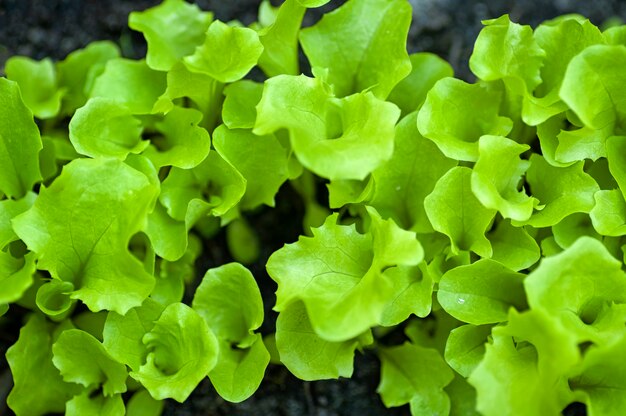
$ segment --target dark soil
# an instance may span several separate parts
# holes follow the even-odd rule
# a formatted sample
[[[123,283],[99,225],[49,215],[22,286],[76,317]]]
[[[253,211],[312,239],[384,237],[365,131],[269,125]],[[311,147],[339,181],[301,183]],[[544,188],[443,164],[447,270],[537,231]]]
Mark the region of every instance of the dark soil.
[[[160,3],[154,0],[0,0],[0,75],[7,57],[20,54],[39,59],[46,57],[62,59],[71,51],[85,46],[93,40],[110,39],[119,43],[125,56],[137,58],[145,55],[145,44],[141,36],[127,28],[127,14],[133,10],[141,10]],[[375,392],[380,370],[378,362],[373,353],[356,354],[354,376],[350,380],[306,382],[297,379],[281,366],[270,366],[258,392],[245,402],[234,405],[219,398],[207,378],[184,404],[167,401],[164,415],[266,415],[270,416],[409,415],[409,408],[385,409]],[[468,80],[474,79],[467,65],[474,41],[481,27],[480,21],[508,13],[513,21],[534,26],[545,20],[567,13],[581,13],[598,25],[615,16],[626,19],[626,3],[618,0],[521,0],[504,2],[500,0],[471,1],[463,0],[410,0],[414,11],[408,46],[410,52],[427,51],[436,53],[451,63],[458,77]],[[284,244],[295,241],[298,237],[303,209],[295,192],[286,184],[278,196],[276,209],[264,209],[250,216],[249,221],[259,232],[263,246],[262,259],[251,268],[259,282],[266,306],[266,322],[262,328],[264,334],[272,333],[276,316],[271,310],[274,300],[275,285],[265,272],[264,265],[269,255]],[[248,24],[255,20],[260,0],[196,0],[201,8],[213,11],[218,19],[226,21],[236,19]],[[16,323],[2,328],[0,339],[0,414],[10,414],[3,403],[10,386],[10,378],[4,355],[6,348],[17,340],[21,311],[8,312]],[[210,267],[231,261],[222,233],[210,241],[205,242],[205,256],[199,261],[198,268],[202,273]],[[305,25],[313,24],[322,13],[345,1],[333,0],[333,5],[308,13]],[[567,407],[565,415],[585,415],[584,406],[579,404]]]

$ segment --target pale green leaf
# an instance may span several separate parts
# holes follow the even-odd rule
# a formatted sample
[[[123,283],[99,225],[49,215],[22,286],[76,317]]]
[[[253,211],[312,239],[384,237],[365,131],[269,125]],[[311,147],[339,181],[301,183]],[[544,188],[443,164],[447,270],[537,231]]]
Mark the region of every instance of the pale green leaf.
[[[424,199],[424,207],[427,215],[434,229],[446,235],[450,238],[453,254],[457,254],[459,250],[470,250],[484,257],[489,257],[493,254],[491,244],[484,235],[495,215],[495,211],[484,207],[474,195],[471,189],[471,180],[472,170],[466,167],[454,167],[438,180],[433,191]]]
[[[433,87],[428,93],[424,104],[418,113],[417,124],[419,130],[422,135],[433,141],[446,156],[453,159],[468,161],[477,161],[479,154],[478,140],[481,136],[486,135],[506,136],[512,130],[512,122],[509,118],[499,116],[499,110],[501,97],[498,91],[488,89],[480,84],[468,84],[463,81],[453,78],[443,78],[435,83]]]
[[[192,72],[208,75],[223,83],[236,81],[244,77],[257,63],[263,51],[263,47],[256,32],[251,29],[239,27],[232,27],[220,21],[214,21],[208,28],[203,44],[197,47],[194,54],[183,58],[184,65]]]
[[[12,198],[20,198],[30,191],[35,183],[41,180],[38,153],[43,147],[38,129],[31,112],[22,100],[18,83],[0,77],[0,106],[3,110],[0,114],[0,167],[0,193]]]
[[[143,266],[128,250],[128,243],[132,235],[140,230],[147,214],[154,203],[158,191],[145,175],[116,159],[78,159],[65,166],[61,175],[47,188],[42,190],[31,209],[13,219],[13,225],[16,233],[38,257],[38,268],[49,271],[54,278],[74,283],[76,290],[70,297],[81,300],[93,311],[106,309],[124,313],[134,306],[138,306],[148,295],[154,285],[154,278],[143,270]]]
[[[53,355],[52,361],[59,370],[65,381],[81,384],[86,388],[102,386],[103,395],[109,397],[117,393],[122,393],[127,390],[126,383],[127,374],[126,366],[118,362],[110,356],[102,344],[95,338],[86,332],[76,329],[70,329],[62,332],[52,347]]]
[[[28,57],[22,56],[16,56],[8,59],[5,65],[5,72],[8,79],[16,82],[19,86],[24,103],[37,118],[44,119],[54,118],[59,113],[61,106],[61,100],[65,92],[64,90],[58,87],[56,70],[51,59],[47,58],[40,61],[36,61]]]
[[[174,64],[185,56],[192,54],[197,46],[203,43],[206,31],[212,20],[212,13],[202,12],[197,5],[188,3],[182,0],[166,0],[159,5],[141,12],[130,12],[128,20],[128,24],[131,29],[142,32],[148,45],[146,60],[148,66],[155,70],[164,71],[170,70]]]
[[[315,25],[300,32],[300,41],[303,49],[311,64],[314,73],[328,69],[328,82],[333,85],[335,94],[340,97],[370,89],[378,98],[385,99],[396,85],[411,72],[411,64],[406,49],[406,41],[412,13],[408,2],[401,0],[362,0],[347,2],[334,12],[327,14]]]
[[[524,275],[513,271],[495,261],[488,259],[482,259],[469,265],[457,267],[449,271],[442,276],[437,294],[437,298],[442,307],[451,315],[461,321],[476,325],[490,324],[506,321],[509,308],[514,307],[520,310],[527,308],[523,285]]]
[[[171,397],[179,402],[184,402],[199,383],[216,364],[218,353],[218,342],[202,317],[185,304],[175,303],[167,306],[150,331],[144,335],[142,341],[148,352],[145,363],[137,370],[130,373],[132,377],[143,385],[155,399],[160,400]]]

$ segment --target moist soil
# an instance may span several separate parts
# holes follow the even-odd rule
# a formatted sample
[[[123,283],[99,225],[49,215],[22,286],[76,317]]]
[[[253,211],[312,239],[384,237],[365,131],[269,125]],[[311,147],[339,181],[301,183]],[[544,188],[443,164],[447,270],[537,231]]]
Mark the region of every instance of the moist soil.
[[[109,39],[119,44],[125,56],[135,58],[145,56],[146,46],[141,35],[127,28],[127,17],[130,12],[154,6],[161,1],[154,0],[0,0],[0,75],[9,56],[24,55],[37,59],[48,57],[61,60],[71,51],[85,47],[90,41]],[[305,382],[293,376],[282,366],[270,365],[259,389],[250,399],[238,404],[229,403],[220,398],[206,378],[184,404],[168,400],[165,404],[164,415],[191,416],[261,415],[274,416],[346,416],[411,415],[408,406],[386,410],[375,391],[379,380],[380,366],[374,353],[366,351],[356,355],[353,378],[327,381]],[[626,3],[618,0],[521,0],[504,2],[500,0],[469,1],[465,0],[409,0],[413,7],[413,22],[410,29],[408,44],[409,52],[426,51],[435,53],[451,63],[457,77],[470,81],[475,80],[467,65],[474,42],[481,27],[481,21],[508,13],[513,21],[534,26],[545,20],[567,13],[580,13],[598,26],[613,18],[626,19]],[[278,193],[276,208],[264,208],[248,216],[248,220],[258,233],[263,247],[260,260],[250,267],[259,283],[266,308],[266,318],[261,333],[273,333],[276,315],[270,308],[274,303],[276,286],[266,273],[264,265],[269,255],[284,244],[296,241],[300,233],[303,207],[298,196],[287,183]],[[11,378],[5,358],[6,349],[17,340],[21,323],[27,311],[12,307],[0,324],[0,415],[11,415],[5,404],[11,385]],[[247,25],[255,20],[260,0],[196,0],[201,9],[213,11],[216,18],[225,21],[237,19]],[[198,274],[202,275],[206,269],[232,261],[223,233],[204,243],[204,253],[198,262]],[[346,0],[332,0],[332,4],[309,12],[304,25],[314,24],[323,13],[341,4]],[[574,404],[563,411],[565,416],[582,416],[586,414],[584,405]],[[392,334],[382,342],[395,343],[403,339]],[[320,183],[321,199],[326,189]]]

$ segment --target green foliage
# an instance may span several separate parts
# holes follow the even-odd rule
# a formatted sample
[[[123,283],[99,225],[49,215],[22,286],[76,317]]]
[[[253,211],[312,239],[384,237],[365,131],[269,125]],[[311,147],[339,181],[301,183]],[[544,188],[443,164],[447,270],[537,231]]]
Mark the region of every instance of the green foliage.
[[[286,0],[278,6],[262,1],[258,21],[248,26],[214,20],[212,14],[182,0],[165,0],[161,5],[129,16],[129,26],[143,34],[149,47],[145,61],[122,58],[115,43],[96,42],[58,62],[11,56],[0,81],[0,312],[2,326],[26,314],[18,340],[6,353],[14,383],[6,403],[19,416],[45,414],[159,416],[167,398],[183,402],[206,377],[225,401],[242,402],[260,387],[268,365],[283,365],[303,381],[352,377],[356,353],[373,354],[381,360],[380,397],[386,407],[407,406],[412,415],[554,415],[576,401],[585,404],[588,415],[626,415],[626,239],[626,121],[624,25],[602,31],[580,15],[562,16],[533,28],[512,22],[507,15],[485,21],[468,64],[478,79],[472,84],[454,78],[451,66],[432,53],[407,54],[406,39],[412,13],[407,0],[350,0],[312,26],[302,29],[308,9],[325,5],[330,0]],[[272,253],[265,244],[282,230],[267,230],[267,224],[289,224],[302,221],[302,236]],[[263,302],[268,283],[262,265],[276,284],[276,332],[269,334]],[[297,53],[301,47],[312,70],[308,77]],[[227,253],[239,263],[215,264]],[[268,223],[268,215],[284,216]]]

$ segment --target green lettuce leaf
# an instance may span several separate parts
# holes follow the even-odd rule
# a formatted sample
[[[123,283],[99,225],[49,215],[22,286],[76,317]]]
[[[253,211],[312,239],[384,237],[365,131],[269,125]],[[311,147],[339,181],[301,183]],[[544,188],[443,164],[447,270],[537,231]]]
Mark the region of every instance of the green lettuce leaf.
[[[126,416],[161,416],[165,403],[164,401],[156,400],[152,397],[148,391],[143,389],[136,392],[129,400],[126,407]]]
[[[256,117],[256,106],[261,99],[263,91],[263,84],[248,80],[240,80],[225,87],[224,92],[225,98],[222,109],[222,119],[225,125],[230,129],[250,129],[254,128]]]
[[[524,26],[511,22],[508,15],[504,15],[496,19],[486,20],[482,22],[485,26],[478,35],[469,62],[470,69],[479,78],[486,81],[502,80],[508,88],[515,93],[520,95],[534,90],[541,82],[540,70],[546,53],[539,46],[533,36],[533,29],[529,26]]]
[[[621,262],[612,257],[602,242],[589,237],[581,237],[572,245],[561,253],[544,259],[534,271],[528,275],[524,282],[530,308],[542,308],[559,317],[574,331],[582,337],[596,339],[596,333],[586,326],[595,323],[603,308],[613,303],[626,303],[626,275],[621,269]],[[568,296],[555,296],[554,293],[564,293]]]
[[[495,211],[484,207],[474,195],[471,189],[471,180],[472,170],[466,167],[454,167],[438,180],[433,191],[424,199],[424,207],[427,215],[434,229],[448,236],[450,240],[453,254],[458,254],[459,250],[470,250],[483,257],[491,257],[492,253],[491,244],[484,235],[495,215]]]
[[[257,63],[263,51],[263,46],[257,33],[252,29],[237,27],[232,27],[220,21],[214,21],[208,28],[203,44],[197,47],[194,54],[184,58],[183,62],[189,71],[208,75],[223,83],[234,82],[244,77]]]
[[[440,280],[437,298],[442,307],[451,315],[461,321],[476,325],[490,324],[506,321],[509,308],[514,307],[519,310],[526,309],[526,303],[523,284],[524,274],[514,272],[497,262],[489,259],[481,259],[469,265],[457,267],[445,273]]]
[[[188,3],[182,0],[166,0],[159,5],[141,12],[130,12],[127,25],[132,29],[143,33],[149,48],[146,57],[146,63],[150,68],[161,71],[169,71],[174,64],[185,56],[194,53],[196,47],[202,44],[205,39],[205,34],[213,18],[212,13],[204,12],[199,9],[197,5]]]
[[[509,118],[499,116],[499,110],[501,98],[499,92],[495,90],[490,90],[480,84],[469,84],[454,78],[443,78],[435,83],[433,87],[428,93],[425,101],[418,114],[417,125],[421,134],[434,142],[447,157],[454,159],[468,161],[477,161],[479,154],[478,139],[484,135],[505,136],[512,130],[512,122]]]
[[[525,227],[513,227],[508,219],[499,222],[496,228],[486,236],[492,245],[493,252],[491,259],[497,261],[512,270],[517,271],[528,268],[533,265],[540,259],[541,255],[540,248],[536,241],[528,232]]]
[[[21,98],[20,88],[16,82],[0,77],[0,106],[3,110],[3,114],[0,118],[0,163],[3,167],[0,171],[0,193],[12,198],[20,198],[30,191],[35,183],[41,180],[38,154],[43,147],[38,129],[33,119],[32,114]]]
[[[371,92],[356,94],[340,99],[334,98],[327,85],[321,80],[304,76],[293,76],[281,75],[266,81],[262,98],[257,107],[257,117],[254,133],[260,135],[267,135],[283,128],[289,129],[292,147],[301,163],[319,176],[331,179],[363,179],[376,168],[391,157],[393,149],[394,126],[400,115],[399,109],[394,105],[376,98]]]
[[[2,290],[0,293],[0,304],[8,304],[19,300],[26,291],[33,283],[33,277],[36,269],[34,253],[29,253],[23,258],[16,259],[10,254],[0,250],[0,286]]]
[[[108,397],[127,391],[126,382],[128,374],[125,365],[118,362],[110,356],[102,344],[95,338],[86,332],[76,329],[70,329],[62,332],[52,346],[53,356],[52,361],[59,370],[65,382],[79,383],[86,388],[101,386],[103,395]]]
[[[318,335],[311,325],[304,303],[298,301],[289,304],[279,315],[276,322],[276,346],[280,355],[280,360],[294,375],[303,380],[336,379],[340,377],[351,377],[353,372],[353,365],[355,350],[361,345],[370,344],[373,340],[369,330],[357,337],[342,341],[327,341]]]
[[[58,87],[56,70],[54,64],[51,59],[47,58],[40,61],[36,61],[30,58],[22,56],[16,56],[8,59],[5,65],[5,72],[8,79],[16,82],[19,86],[24,103],[37,118],[44,119],[49,119],[55,117],[59,112],[61,108],[61,99],[65,93],[64,89]]]
[[[192,306],[204,319],[209,327],[215,334],[220,345],[217,363],[208,375],[217,392],[224,398],[232,402],[240,402],[251,396],[259,387],[270,359],[270,355],[265,346],[261,335],[253,332],[260,327],[263,320],[263,305],[260,291],[252,274],[244,267],[237,263],[230,263],[207,271],[194,295]]]
[[[153,105],[166,89],[166,74],[151,69],[143,59],[138,61],[122,58],[116,58],[108,61],[102,74],[97,77],[88,97],[101,97],[108,98],[128,108],[132,114],[148,114],[152,112]]]
[[[240,210],[251,210],[263,204],[274,207],[274,198],[280,187],[288,178],[287,153],[274,135],[257,136],[249,130],[239,129],[232,130],[221,124],[214,132],[213,144],[218,153],[229,163],[242,174],[246,181],[246,190],[239,204]]]
[[[394,407],[403,405],[411,402],[412,414],[445,414],[449,412],[450,402],[443,388],[451,382],[454,376],[452,371],[441,356],[437,350],[412,344],[407,342],[400,346],[379,349],[379,355],[381,362],[381,380],[377,390],[386,407]],[[419,409],[421,413],[412,409]]]
[[[164,166],[174,166],[184,169],[190,169],[200,164],[208,156],[211,145],[211,139],[207,130],[199,126],[203,116],[201,112],[191,108],[185,108],[174,106],[155,126],[160,135],[150,139],[154,146],[148,148],[143,154],[151,160],[157,169]]]
[[[79,392],[79,385],[64,382],[59,371],[52,363],[52,345],[58,335],[58,331],[66,329],[60,326],[57,331],[55,325],[47,321],[42,314],[32,314],[21,329],[18,341],[7,350],[6,356],[13,378],[13,387],[7,399],[8,406],[18,415],[27,415],[38,416],[54,412],[63,412],[65,408],[65,402]],[[34,396],[38,400],[33,400]]]
[[[33,207],[13,220],[14,231],[38,257],[38,268],[49,271],[54,278],[73,283],[76,289],[70,297],[82,300],[92,311],[113,310],[123,314],[131,308],[140,304],[148,295],[154,285],[154,278],[143,270],[143,266],[128,250],[128,243],[132,235],[140,230],[147,214],[154,203],[158,189],[150,183],[145,175],[116,159],[77,159],[66,166],[60,176],[47,188],[41,191]]]
[[[266,266],[269,274],[278,284],[276,310],[280,312],[298,298],[304,302],[313,328],[319,336],[328,341],[345,341],[355,337],[380,322],[385,307],[394,296],[393,285],[385,272],[394,266],[419,264],[423,257],[423,250],[413,233],[400,229],[392,220],[383,220],[373,208],[367,208],[371,221],[370,231],[365,234],[358,233],[354,226],[337,226],[337,214],[330,215],[321,227],[313,230],[313,237],[301,237],[296,243],[290,244],[273,253]]]
[[[125,315],[121,315],[115,312],[109,312],[106,319],[103,331],[103,344],[108,353],[117,361],[128,366],[134,371],[138,371],[142,364],[145,363],[148,352],[142,340],[143,336],[147,333],[151,331],[165,307],[165,306],[148,297],[141,305],[130,310]]]
[[[168,176],[163,182],[159,199],[171,217],[176,220],[184,222],[188,230],[202,218],[209,215],[221,218],[223,226],[238,215],[235,207],[244,195],[246,187],[246,180],[231,164],[226,161],[215,151],[210,151],[209,155],[195,168],[189,169],[172,168]]]
[[[626,121],[626,106],[622,103],[626,102],[626,91],[623,87],[625,74],[617,69],[626,64],[626,47],[622,45],[618,46],[606,45],[595,45],[587,48],[570,60],[560,91],[560,97],[576,114],[587,127],[596,130],[607,128],[615,131],[619,134],[623,134]]]
[[[488,208],[498,210],[503,217],[519,221],[525,221],[529,219],[537,203],[536,199],[529,196],[523,191],[518,191],[519,184],[529,165],[528,160],[520,160],[519,155],[528,150],[529,146],[520,144],[501,136],[486,136],[479,138],[479,157],[472,171],[471,182],[471,187],[474,194],[483,205]]]
[[[163,312],[150,331],[144,335],[142,341],[148,351],[145,364],[144,362],[138,370],[130,372],[130,376],[142,384],[156,400],[171,398],[181,403],[185,401],[198,384],[216,364],[218,353],[218,342],[202,317],[189,307],[181,303],[174,303],[165,308]]]
[[[626,235],[626,202],[622,194],[618,188],[611,190],[600,190],[594,194],[595,204],[589,214],[594,228],[599,234],[607,236],[621,236]]]
[[[300,43],[316,75],[327,68],[329,84],[333,85],[334,92],[339,98],[370,89],[379,99],[385,99],[396,85],[411,72],[411,63],[406,50],[406,41],[412,14],[410,4],[401,0],[361,0],[347,2],[333,13],[326,14],[317,24],[300,32]]]
[[[140,120],[132,115],[130,110],[112,99],[99,97],[88,100],[86,104],[76,111],[70,122],[69,129],[69,137],[74,147],[78,153],[91,157],[114,157],[124,160],[129,153],[141,153],[150,142],[142,140],[143,127]]]
[[[556,224],[569,215],[578,212],[589,213],[594,205],[594,194],[601,189],[592,177],[583,171],[584,165],[583,160],[568,167],[555,167],[551,165],[541,156],[533,153],[530,158],[530,164],[526,176],[526,180],[530,187],[530,192],[544,207],[532,215],[528,221],[521,222],[521,224],[528,224],[534,227],[546,227]],[[515,220],[512,225],[520,225]]]
[[[260,30],[259,35],[260,40],[264,48],[263,53],[259,58],[258,65],[269,78],[281,74],[297,75],[301,72],[299,71],[298,52],[298,36],[304,15],[306,10],[305,7],[312,7],[298,0],[286,0],[281,4],[276,13],[274,22],[267,27]],[[269,0],[266,4],[270,5]]]
[[[412,67],[411,73],[396,85],[389,95],[388,100],[396,104],[402,110],[402,117],[419,109],[425,100],[428,92],[439,79],[453,76],[453,70],[450,64],[435,54],[424,52],[409,55]]]
[[[437,181],[450,169],[456,165],[455,161],[447,158],[442,154],[435,144],[421,136],[417,130],[416,123],[417,113],[413,113],[402,119],[396,127],[394,151],[390,160],[375,170],[372,174],[374,185],[374,193],[368,204],[374,207],[384,217],[390,217],[403,228],[421,233],[434,231],[426,214],[423,201],[433,190]]]
[[[16,200],[9,199],[0,201],[0,250],[4,249],[11,242],[18,240],[18,238],[13,229],[11,222],[13,218],[26,211],[33,205],[38,195],[30,191],[23,198]]]
[[[78,395],[74,396],[66,405],[66,416],[78,416],[88,414],[96,414],[100,416],[119,416],[125,414],[125,409],[124,402],[120,394],[113,395],[109,397],[98,395],[93,396],[88,390]]]
[[[223,97],[222,92],[225,85],[210,76],[202,73],[195,73],[188,70],[186,66],[181,63],[177,63],[171,70],[167,72],[167,86],[165,90],[157,99],[152,108],[152,113],[167,113],[172,110],[180,98],[188,98],[203,114],[201,125],[211,131],[218,122]]]
[[[537,43],[545,53],[541,70],[541,77],[542,83],[538,85],[533,96],[525,96],[522,116],[525,122],[531,125],[536,125],[543,122],[554,115],[566,110],[568,106],[560,99],[559,91],[565,75],[567,67],[573,57],[590,45],[604,43],[601,31],[589,21],[571,15],[567,15],[545,22],[538,26],[534,33],[534,37]]]
[[[485,346],[491,333],[492,325],[486,325],[477,326],[467,324],[456,328],[451,331],[446,344],[444,357],[447,363],[458,373],[464,377],[467,378],[483,359],[486,350]]]
[[[477,389],[477,410],[484,415],[519,415],[559,414],[573,399],[566,377],[573,369],[580,359],[576,337],[563,326],[558,319],[539,309],[519,314],[512,309],[507,326],[494,328],[492,332],[493,343],[487,344],[484,358],[470,375],[468,382]]]
[[[57,63],[58,79],[59,87],[66,89],[66,94],[63,96],[61,114],[71,114],[78,108],[83,106],[87,101],[89,93],[93,85],[94,80],[104,71],[105,63],[114,58],[119,58],[120,52],[119,47],[114,43],[110,41],[97,41],[91,43],[84,48],[75,51],[71,53],[62,61]]]
[[[428,271],[424,261],[417,266],[398,266],[385,272],[394,286],[395,295],[385,308],[380,323],[383,326],[392,326],[397,325],[409,318],[411,314],[421,317],[426,317],[431,311],[432,305],[434,282],[433,276]]]
[[[626,411],[626,368],[625,364],[626,338],[622,327],[622,332],[619,341],[600,347],[590,347],[579,370],[580,374],[570,379],[569,384],[576,393],[585,392],[588,416],[617,416]]]

